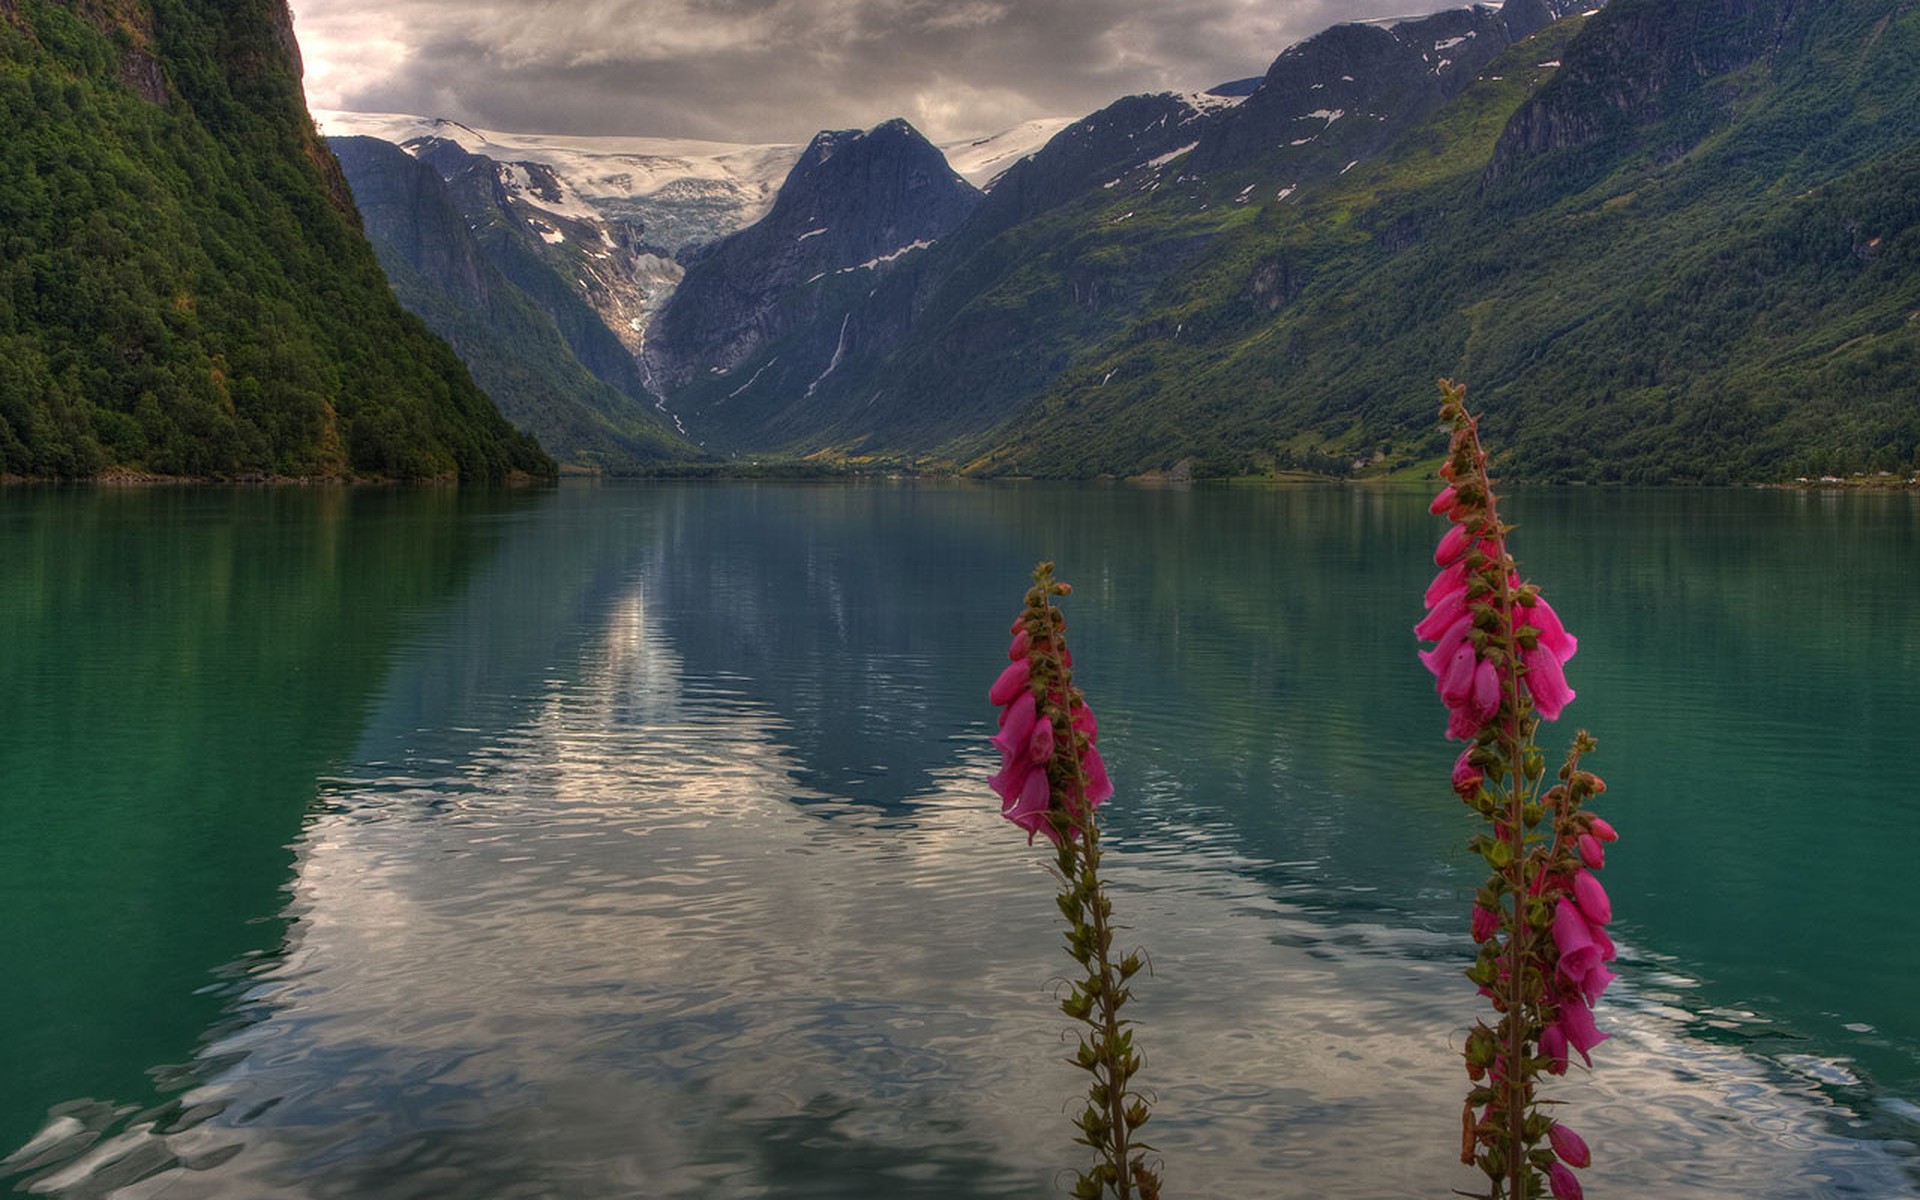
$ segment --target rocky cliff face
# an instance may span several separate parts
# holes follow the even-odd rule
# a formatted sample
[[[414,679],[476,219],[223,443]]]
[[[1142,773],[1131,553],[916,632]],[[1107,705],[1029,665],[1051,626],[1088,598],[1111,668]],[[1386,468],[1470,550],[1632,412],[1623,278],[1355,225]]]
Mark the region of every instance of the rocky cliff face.
[[[1132,173],[1154,169],[1195,147],[1215,116],[1232,108],[1239,98],[1213,94],[1189,95],[1164,93],[1125,97],[1063,129],[1033,155],[1014,165],[995,183],[967,234],[977,241],[1093,192],[1116,186]]]
[[[1581,5],[1574,0],[1511,0],[1502,7],[1477,6],[1444,11],[1423,18],[1339,24],[1282,52],[1244,104],[1209,125],[1187,164],[1188,170],[1204,174],[1232,172],[1260,162],[1288,177],[1275,181],[1292,186],[1369,157],[1462,90],[1499,53]]]
[[[1603,143],[1696,105],[1684,137],[1692,138],[1729,118],[1734,96],[1732,74],[1773,54],[1792,34],[1794,18],[1807,7],[1803,0],[1724,0],[1707,6],[1679,0],[1616,0],[1569,49],[1555,80],[1514,115],[1486,172],[1491,182],[1526,173],[1543,159]]]
[[[771,211],[759,222],[695,254],[685,277],[650,332],[645,353],[654,386],[670,393],[705,373],[731,371],[750,359],[761,347],[795,325],[827,316],[810,304],[789,305],[784,302],[826,277],[869,271],[927,249],[961,225],[980,201],[980,193],[951,169],[939,151],[903,120],[894,120],[869,131],[828,131],[816,136],[788,176]]]

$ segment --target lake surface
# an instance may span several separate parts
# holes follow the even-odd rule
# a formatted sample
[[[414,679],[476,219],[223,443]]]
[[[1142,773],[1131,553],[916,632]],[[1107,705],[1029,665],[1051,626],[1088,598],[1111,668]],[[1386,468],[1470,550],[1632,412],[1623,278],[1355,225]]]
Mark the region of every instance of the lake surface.
[[[1078,664],[1119,793],[1106,811],[1116,911],[1155,963],[1135,1002],[1170,1196],[1439,1196],[1476,1178],[1457,1163],[1461,1032],[1481,1011],[1465,979],[1473,820],[1446,787],[1453,752],[1412,635],[1439,525],[1419,493],[1348,488],[1200,489],[774,485],[569,487],[547,491],[0,490],[0,1156],[0,1184],[69,1197],[1053,1197],[1082,1162],[1064,1113],[1079,1085],[1052,1000],[1065,972],[1047,859],[997,816],[987,692],[1034,560],[1057,558]],[[1772,492],[1559,490],[1511,495],[1516,552],[1582,642],[1567,672],[1580,697],[1546,739],[1552,759],[1577,725],[1600,738],[1601,810],[1623,832],[1607,863],[1623,976],[1603,1001],[1597,1069],[1553,1089],[1595,1149],[1589,1196],[1920,1197],[1920,923],[1913,912],[1920,831],[1920,497]]]

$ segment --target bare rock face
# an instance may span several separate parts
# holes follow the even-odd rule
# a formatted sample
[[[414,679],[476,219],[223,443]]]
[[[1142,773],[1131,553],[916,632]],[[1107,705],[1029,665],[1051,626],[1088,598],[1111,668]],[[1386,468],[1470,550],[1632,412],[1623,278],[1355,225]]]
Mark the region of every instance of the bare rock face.
[[[1226,171],[1275,153],[1301,161],[1298,181],[1322,172],[1331,162],[1314,163],[1318,143],[1337,144],[1343,157],[1332,169],[1372,154],[1460,92],[1496,55],[1579,6],[1575,0],[1511,0],[1500,8],[1477,5],[1394,22],[1354,22],[1336,25],[1291,47],[1275,59],[1264,78],[1242,105],[1211,122],[1187,164],[1189,170],[1203,174]]]
[[[790,172],[771,211],[758,223],[695,252],[687,263],[686,276],[648,333],[646,357],[655,385],[670,392],[709,370],[729,371],[794,323],[817,319],[820,314],[781,304],[804,285],[836,273],[857,271],[925,249],[960,226],[980,202],[981,194],[951,169],[941,152],[904,121],[895,119],[868,131],[827,131],[816,136]]]
[[[1083,196],[1159,158],[1193,147],[1200,139],[1211,111],[1206,98],[1163,93],[1125,97],[1059,131],[1040,151],[1013,166],[993,186],[970,233],[983,238]]]
[[[1526,174],[1543,157],[1594,145],[1695,105],[1697,120],[1711,126],[1715,118],[1712,88],[1724,83],[1724,77],[1773,53],[1792,33],[1794,19],[1806,6],[1799,0],[1615,0],[1569,48],[1554,81],[1517,111],[1500,139],[1487,172],[1489,183]]]

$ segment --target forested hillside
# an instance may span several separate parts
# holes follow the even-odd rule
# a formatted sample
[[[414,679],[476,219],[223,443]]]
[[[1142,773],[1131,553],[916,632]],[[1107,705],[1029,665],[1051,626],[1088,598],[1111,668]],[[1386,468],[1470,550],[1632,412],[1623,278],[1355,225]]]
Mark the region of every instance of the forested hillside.
[[[298,53],[285,0],[87,0],[78,4],[0,0],[0,426],[0,473],[33,477],[88,477],[107,472],[226,478],[251,476],[503,479],[513,474],[550,475],[553,466],[535,442],[506,423],[450,350],[396,303],[366,242],[337,164],[315,134],[301,97]]]

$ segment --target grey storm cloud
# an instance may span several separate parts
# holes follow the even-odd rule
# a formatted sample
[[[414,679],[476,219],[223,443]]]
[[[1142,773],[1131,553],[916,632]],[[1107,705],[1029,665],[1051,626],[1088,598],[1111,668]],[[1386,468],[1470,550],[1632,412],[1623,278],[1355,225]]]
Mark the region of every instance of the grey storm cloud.
[[[1082,115],[1130,92],[1197,90],[1261,72],[1284,47],[1338,21],[1399,14],[1380,8],[1390,0],[535,0],[293,0],[312,106],[447,117],[478,126],[529,132],[695,137],[737,142],[803,141],[821,128],[864,127],[901,115],[938,140],[990,132],[1032,117]],[[1447,0],[1412,0],[1412,12],[1443,8]]]

